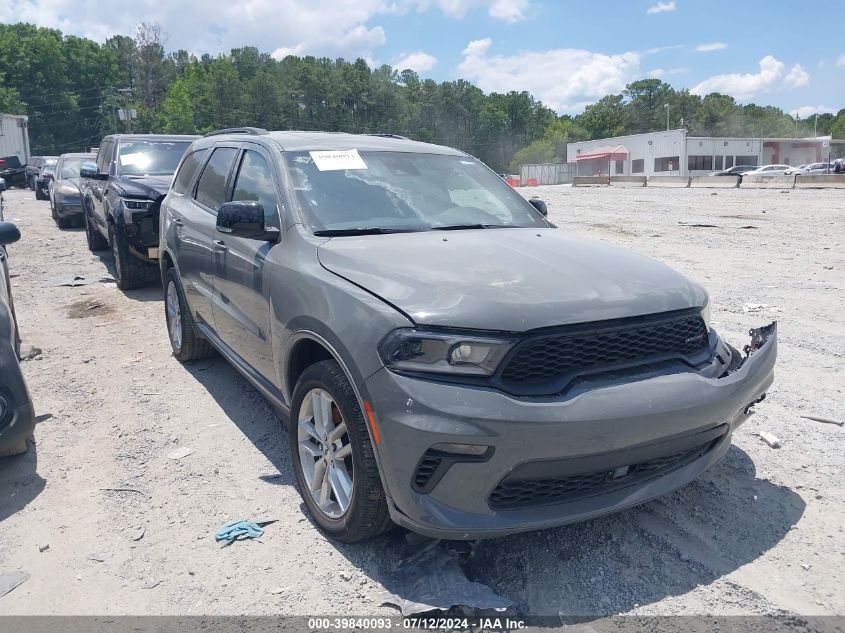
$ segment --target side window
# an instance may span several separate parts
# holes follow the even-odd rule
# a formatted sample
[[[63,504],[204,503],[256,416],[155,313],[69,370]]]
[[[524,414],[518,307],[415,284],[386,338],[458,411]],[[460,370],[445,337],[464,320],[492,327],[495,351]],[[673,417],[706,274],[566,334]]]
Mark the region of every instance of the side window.
[[[215,148],[207,163],[198,182],[195,198],[199,203],[215,211],[225,199],[225,191],[227,178],[230,172],[238,150],[234,148],[224,148]]]
[[[114,144],[110,140],[104,142],[99,149],[96,161],[99,171],[104,172],[108,171],[110,165],[112,145]]]
[[[270,225],[276,226],[281,208],[271,166],[262,155],[254,151],[248,150],[244,153],[235,183],[232,199],[234,201],[256,201],[261,203],[265,214],[265,221]]]
[[[173,191],[180,194],[186,192],[194,174],[204,158],[206,150],[202,149],[191,153],[184,159],[174,179],[172,186]]]

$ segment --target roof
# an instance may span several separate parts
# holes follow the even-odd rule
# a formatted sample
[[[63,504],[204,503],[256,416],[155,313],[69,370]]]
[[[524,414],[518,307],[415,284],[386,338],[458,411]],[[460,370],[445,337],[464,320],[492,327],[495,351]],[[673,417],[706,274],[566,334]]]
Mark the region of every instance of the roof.
[[[201,137],[194,135],[180,135],[158,134],[149,134],[119,133],[117,134],[111,134],[104,137],[119,140],[158,140],[169,141],[182,140],[191,141]]]
[[[389,151],[466,156],[463,152],[449,147],[415,141],[396,136],[386,135],[353,134],[336,132],[300,131],[271,131],[265,134],[253,134],[238,132],[203,137],[201,145],[206,146],[222,140],[230,140],[261,142],[262,139],[271,139],[284,151],[322,151],[356,149],[362,151]]]
[[[58,158],[79,158],[77,157],[85,158],[89,158],[96,157],[96,153],[86,152],[80,153],[67,153],[63,154]]]
[[[622,145],[616,145],[614,146],[605,146],[595,147],[582,152],[575,156],[575,161],[596,159],[615,160],[627,158],[628,153],[627,149]]]

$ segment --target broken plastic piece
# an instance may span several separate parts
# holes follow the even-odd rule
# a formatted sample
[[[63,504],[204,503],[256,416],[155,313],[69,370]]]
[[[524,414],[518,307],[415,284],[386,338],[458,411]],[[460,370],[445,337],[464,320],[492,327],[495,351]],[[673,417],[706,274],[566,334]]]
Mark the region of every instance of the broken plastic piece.
[[[459,605],[477,609],[494,609],[503,610],[512,605],[511,601],[497,594],[486,585],[468,580],[457,560],[441,547],[440,541],[432,541],[419,551],[400,563],[398,570],[386,576],[383,581],[386,590],[380,596],[381,604],[389,604],[399,608],[404,617],[433,610],[444,611]]]
[[[781,448],[781,442],[779,438],[773,434],[766,431],[761,431],[758,436],[768,445],[773,448]]]

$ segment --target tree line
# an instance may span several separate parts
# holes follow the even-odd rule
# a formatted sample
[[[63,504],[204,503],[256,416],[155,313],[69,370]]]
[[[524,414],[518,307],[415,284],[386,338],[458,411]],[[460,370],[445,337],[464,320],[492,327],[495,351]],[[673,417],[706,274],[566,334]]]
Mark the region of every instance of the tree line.
[[[96,147],[104,134],[124,131],[199,134],[224,127],[253,126],[279,130],[290,129],[398,134],[418,140],[453,146],[473,154],[498,171],[516,171],[523,162],[564,162],[567,142],[665,129],[667,103],[671,128],[685,126],[691,134],[722,136],[809,136],[815,131],[845,139],[845,110],[799,122],[776,107],[738,104],[732,97],[716,93],[701,97],[674,88],[656,78],[632,82],[620,94],[606,96],[577,116],[559,116],[527,92],[488,93],[464,80],[438,82],[420,77],[415,71],[382,65],[372,69],[365,61],[291,56],[278,60],[254,47],[233,48],[230,54],[194,56],[184,50],[166,51],[166,36],[159,25],[141,23],[132,36],[116,35],[101,43],[22,23],[0,26],[0,112],[28,114],[32,154],[56,154]]]

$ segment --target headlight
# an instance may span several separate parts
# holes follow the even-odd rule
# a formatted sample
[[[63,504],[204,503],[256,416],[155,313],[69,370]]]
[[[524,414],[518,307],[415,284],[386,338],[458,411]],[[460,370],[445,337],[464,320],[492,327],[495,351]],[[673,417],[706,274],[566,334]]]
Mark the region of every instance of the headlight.
[[[75,187],[71,185],[66,185],[64,184],[57,187],[57,192],[62,195],[79,195],[79,190]]]
[[[707,302],[701,309],[701,315],[706,327],[706,329],[709,333],[710,328],[711,310],[711,304],[708,296]]]
[[[513,339],[481,336],[473,334],[464,335],[460,333],[431,331],[403,328],[392,332],[379,344],[379,353],[386,366],[392,369],[419,372],[485,376],[491,375],[513,345]]]
[[[122,198],[123,204],[128,209],[140,210],[138,209],[147,209],[153,201],[148,200],[130,199]]]

